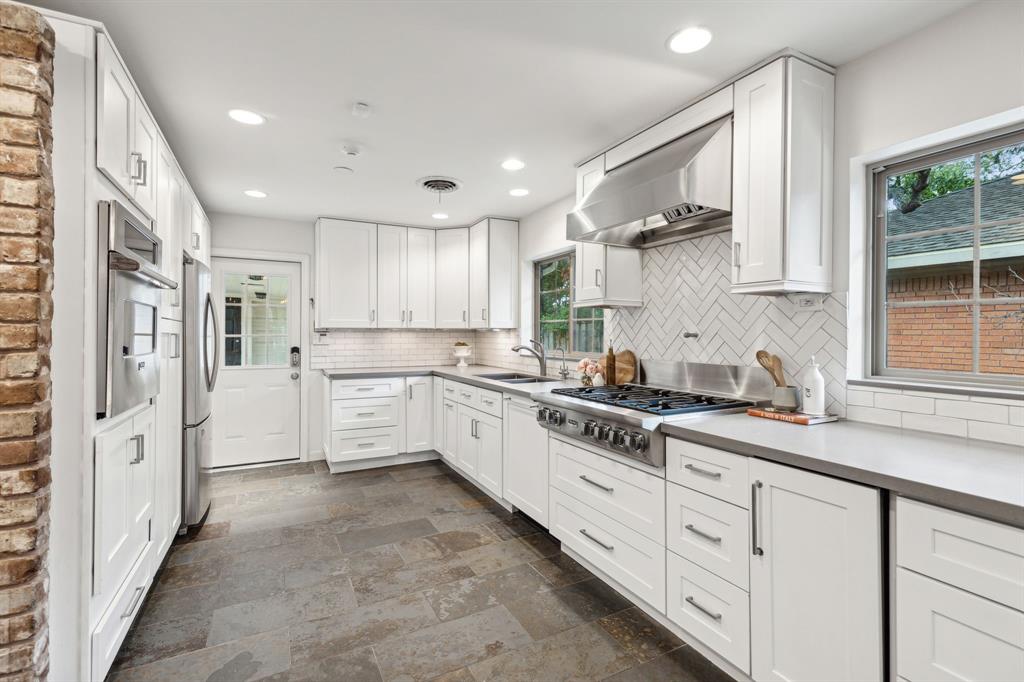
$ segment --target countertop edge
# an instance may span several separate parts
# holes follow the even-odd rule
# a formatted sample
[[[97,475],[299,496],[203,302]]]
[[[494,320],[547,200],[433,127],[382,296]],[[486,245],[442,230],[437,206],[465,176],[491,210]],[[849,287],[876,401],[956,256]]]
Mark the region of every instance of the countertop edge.
[[[751,457],[755,457],[886,490],[896,494],[1024,529],[1024,508],[1013,504],[863,469],[794,453],[784,450],[686,428],[683,424],[666,424],[662,426],[665,435]]]
[[[577,381],[563,381],[556,379],[539,383],[528,387],[522,384],[511,384],[478,376],[478,373],[526,372],[506,368],[481,365],[471,365],[464,369],[460,369],[455,365],[449,366],[433,366],[406,368],[380,368],[331,370],[325,369],[319,370],[328,380],[336,380],[380,378],[395,378],[411,376],[434,376],[450,379],[496,392],[528,398],[547,392],[554,388],[582,385]]]

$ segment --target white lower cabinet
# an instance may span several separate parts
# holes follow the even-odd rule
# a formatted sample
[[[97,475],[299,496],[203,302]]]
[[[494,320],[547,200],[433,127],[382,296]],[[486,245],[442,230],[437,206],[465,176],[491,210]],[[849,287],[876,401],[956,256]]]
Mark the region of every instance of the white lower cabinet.
[[[155,461],[155,485],[153,541],[156,547],[156,557],[161,557],[166,553],[180,526],[182,502],[183,370],[181,350],[182,335],[182,324],[179,320],[160,320],[161,330],[160,392],[155,401],[156,418]]]
[[[477,476],[477,463],[479,448],[476,441],[475,418],[476,411],[461,404],[458,406],[457,421],[457,465],[460,470],[474,480]]]
[[[433,444],[433,449],[444,455],[444,416],[445,412],[444,401],[443,383],[442,379],[435,377],[432,382],[432,393],[433,397],[432,414],[433,434],[432,432]]]
[[[443,448],[441,451],[443,458],[451,465],[457,465],[458,460],[459,438],[459,407],[457,403],[451,400],[443,399]]]
[[[327,461],[340,464],[393,456],[406,452],[406,399],[406,378],[391,378],[328,380],[323,393],[326,401],[323,440]]]
[[[544,527],[548,527],[549,444],[547,430],[536,421],[537,404],[528,399],[512,396],[505,396],[504,422],[505,432],[503,475],[503,498]]]
[[[331,443],[331,461],[341,463],[398,455],[402,450],[399,441],[399,427],[390,428],[373,428],[334,432]]]
[[[750,674],[750,599],[748,593],[697,565],[669,551],[667,555],[667,616],[739,669]]]
[[[752,510],[752,555],[750,567],[751,676],[760,682],[774,680],[791,682],[832,680],[860,682],[883,679],[882,594],[882,572],[879,492],[875,489],[752,458],[749,477],[754,487]]]
[[[475,431],[478,450],[477,459],[477,481],[496,497],[501,497],[502,492],[503,462],[503,422],[501,418],[488,414],[478,412],[475,417],[476,421]]]
[[[708,570],[744,590],[748,590],[750,559],[749,514],[747,510],[709,496],[672,483],[666,483],[667,530],[666,537],[666,547],[676,554]]]
[[[433,449],[432,426],[433,428],[433,378],[429,376],[419,376],[406,378],[406,452],[420,452]]]
[[[153,547],[150,543],[139,558],[93,630],[90,639],[92,680],[104,680],[124,640],[127,633],[139,611],[151,582],[155,568],[154,563],[159,563],[159,555],[154,556]]]

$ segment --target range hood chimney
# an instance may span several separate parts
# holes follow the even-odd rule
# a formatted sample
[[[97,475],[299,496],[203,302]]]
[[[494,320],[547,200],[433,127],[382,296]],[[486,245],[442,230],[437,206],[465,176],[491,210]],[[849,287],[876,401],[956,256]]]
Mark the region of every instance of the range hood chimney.
[[[590,193],[583,197],[567,218],[566,237],[574,241],[589,241],[614,245],[646,248],[728,229],[731,223],[732,118],[728,115],[609,172]]]

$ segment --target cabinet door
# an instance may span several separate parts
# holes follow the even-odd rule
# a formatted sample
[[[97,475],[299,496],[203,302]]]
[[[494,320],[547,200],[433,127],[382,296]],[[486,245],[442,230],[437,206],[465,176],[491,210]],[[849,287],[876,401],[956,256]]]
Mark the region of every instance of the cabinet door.
[[[433,449],[439,453],[444,454],[445,408],[444,403],[443,380],[439,378],[433,379],[433,383],[432,391],[433,395],[432,419],[433,423]]]
[[[470,328],[481,328],[490,326],[488,322],[489,316],[489,264],[488,260],[489,248],[489,219],[484,219],[469,229],[469,260],[468,264],[469,280],[469,314]]]
[[[377,326],[381,328],[398,328],[406,326],[407,252],[407,239],[406,228],[386,225],[377,225]]]
[[[413,452],[427,451],[433,448],[432,428],[433,424],[432,406],[434,397],[433,392],[433,377],[429,376],[422,377],[407,377],[406,382],[406,452]]]
[[[178,284],[179,288],[161,291],[161,317],[181,320],[182,254],[180,219],[181,195],[181,180],[171,152],[162,142],[159,147],[156,172],[157,188],[157,205],[155,231],[162,241],[162,256],[161,271]]]
[[[602,299],[604,295],[606,246],[602,244],[583,242],[578,242],[576,246],[575,271],[575,302],[581,302]]]
[[[548,524],[548,491],[549,471],[547,430],[536,421],[537,404],[528,400],[512,397],[505,400],[505,446],[503,450],[503,497],[525,514],[547,528]]]
[[[181,339],[182,327],[181,322],[166,320],[162,322],[160,341],[160,392],[155,401],[156,417],[156,440],[153,445],[154,471],[154,492],[153,537],[158,559],[164,556],[180,525],[182,472],[181,468],[183,427],[182,416],[182,372]]]
[[[141,101],[136,101],[135,113],[133,147],[134,157],[133,173],[134,180],[133,195],[138,205],[150,216],[155,216],[157,212],[158,152],[160,141],[159,134],[155,122]]]
[[[153,517],[155,489],[154,475],[157,458],[155,408],[150,407],[133,418],[133,438],[136,452],[135,457],[138,461],[129,467],[130,500],[129,515],[138,546],[143,547],[151,538],[151,521]]]
[[[478,476],[477,468],[478,460],[479,442],[477,434],[477,411],[459,404],[458,409],[458,434],[457,459],[459,467],[466,475],[475,480]]]
[[[132,519],[133,492],[131,486],[138,444],[134,439],[131,419],[117,426],[96,436],[94,443],[94,487],[93,594],[114,594],[143,548],[138,542]]]
[[[579,202],[596,187],[605,174],[605,155],[602,155],[577,168],[576,181],[576,201]]]
[[[488,294],[487,327],[504,329],[517,327],[519,270],[518,263],[518,223],[510,220],[490,219],[490,230],[488,240]]]
[[[407,228],[407,297],[406,326],[412,328],[433,328],[435,324],[435,231],[428,229]]]
[[[203,263],[209,265],[207,261],[203,260],[203,234],[204,228],[203,224],[204,218],[202,208],[194,194],[190,189],[187,192],[187,204],[189,220],[188,225],[188,250],[191,256]]]
[[[451,400],[445,399],[443,402],[443,440],[441,452],[445,460],[454,466],[458,464],[458,453],[460,440],[459,427],[459,407],[457,403]]]
[[[436,328],[468,328],[469,292],[469,230],[465,228],[437,230],[436,238],[436,290],[435,294]]]
[[[784,189],[785,71],[785,59],[780,59],[736,82],[734,88],[733,208],[732,227],[733,251],[733,284],[748,283],[781,279],[784,242],[783,193]]]
[[[882,571],[879,496],[878,490],[751,458],[753,550],[750,567],[752,677],[758,681],[881,680],[883,676],[882,657]]]
[[[376,274],[377,252],[376,238],[377,228],[376,224],[322,218],[317,224],[316,263],[316,276],[315,315],[317,328],[365,328],[376,327],[377,278]]]
[[[128,195],[132,194],[132,173],[134,166],[132,157],[132,138],[135,128],[135,109],[136,97],[133,85],[105,36],[97,33],[97,167]]]
[[[478,447],[477,464],[477,481],[495,495],[501,498],[503,471],[503,419],[477,411],[476,416],[476,439]]]

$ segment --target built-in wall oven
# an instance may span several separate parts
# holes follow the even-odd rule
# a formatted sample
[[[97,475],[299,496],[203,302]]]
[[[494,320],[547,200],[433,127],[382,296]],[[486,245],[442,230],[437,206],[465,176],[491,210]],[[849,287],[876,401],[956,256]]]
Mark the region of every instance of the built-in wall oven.
[[[176,283],[163,275],[160,270],[163,254],[163,242],[143,221],[118,201],[101,201],[99,205],[97,319],[97,367],[96,410],[98,418],[112,417],[151,399],[159,392],[158,323],[159,317],[160,289],[177,287]]]

